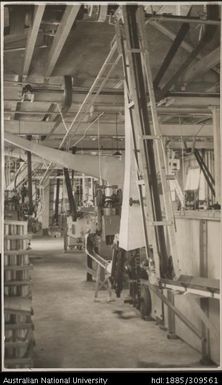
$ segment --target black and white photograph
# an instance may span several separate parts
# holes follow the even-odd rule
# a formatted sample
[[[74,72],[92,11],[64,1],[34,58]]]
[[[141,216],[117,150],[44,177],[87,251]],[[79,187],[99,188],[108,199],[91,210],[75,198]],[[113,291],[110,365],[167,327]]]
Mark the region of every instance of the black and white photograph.
[[[11,1],[1,3],[1,106],[0,231],[2,283],[1,331],[2,371],[8,372],[86,371],[123,371],[150,372],[198,370],[202,373],[212,370],[219,371],[221,367],[220,309],[221,241],[222,132],[220,124],[221,52],[221,2],[153,2],[89,2]],[[99,377],[92,383],[106,385],[106,381]],[[70,383],[83,383],[75,375]],[[205,382],[203,376],[201,384],[220,382]]]

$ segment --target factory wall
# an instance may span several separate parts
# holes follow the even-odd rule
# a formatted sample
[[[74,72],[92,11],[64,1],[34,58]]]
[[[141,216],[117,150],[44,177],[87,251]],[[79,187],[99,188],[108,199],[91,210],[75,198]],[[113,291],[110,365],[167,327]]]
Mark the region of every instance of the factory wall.
[[[191,219],[192,216],[176,217],[176,225],[177,227],[176,238],[178,246],[180,264],[183,274],[195,276],[201,276],[200,271],[201,257],[201,233],[200,218]],[[208,278],[220,279],[220,223],[219,216],[206,219],[207,227],[207,241],[206,246],[207,264]],[[215,299],[209,299],[209,320],[212,325],[210,325],[209,333],[210,337],[210,357],[214,362],[219,364],[220,358],[220,346],[219,342],[220,338],[219,334],[220,330],[219,320],[219,300]],[[201,330],[201,320],[193,305],[195,299],[193,295],[175,295],[175,305],[189,320]],[[176,334],[192,346],[200,351],[201,351],[201,340],[191,331],[176,317]]]

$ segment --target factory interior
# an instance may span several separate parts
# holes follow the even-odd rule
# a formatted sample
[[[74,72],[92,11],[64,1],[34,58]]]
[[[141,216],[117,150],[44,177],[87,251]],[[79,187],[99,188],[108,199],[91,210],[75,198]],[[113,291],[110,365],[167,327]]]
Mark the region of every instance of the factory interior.
[[[220,256],[221,226],[221,147],[220,104],[221,2],[198,3],[194,2],[145,3],[35,2],[2,3],[2,100],[3,126],[1,132],[2,151],[1,184],[3,198],[1,205],[2,266],[4,271],[2,328],[4,335],[2,350],[3,367],[8,370],[77,369],[105,369],[202,368],[220,368]]]

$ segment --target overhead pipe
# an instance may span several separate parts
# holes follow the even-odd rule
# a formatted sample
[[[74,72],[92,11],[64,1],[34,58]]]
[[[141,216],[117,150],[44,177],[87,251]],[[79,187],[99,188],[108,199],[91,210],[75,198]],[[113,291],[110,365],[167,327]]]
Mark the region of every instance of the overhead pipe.
[[[68,75],[65,75],[64,78],[64,96],[62,108],[60,114],[56,116],[54,121],[55,123],[53,127],[49,133],[44,137],[44,141],[46,139],[52,134],[62,121],[62,114],[66,114],[67,110],[68,111],[72,104],[72,91],[73,81],[72,76]],[[46,114],[43,120],[46,120],[47,116],[51,116]]]

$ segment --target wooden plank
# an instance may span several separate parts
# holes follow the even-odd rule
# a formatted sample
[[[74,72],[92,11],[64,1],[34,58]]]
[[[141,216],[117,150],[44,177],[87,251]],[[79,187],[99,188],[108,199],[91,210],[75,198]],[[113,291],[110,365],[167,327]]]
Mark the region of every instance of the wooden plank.
[[[32,330],[34,329],[34,325],[32,323],[24,322],[22,323],[6,323],[4,327],[4,329],[8,331],[9,330],[13,330],[28,329],[32,329]]]
[[[30,250],[27,250],[21,249],[19,250],[4,250],[4,255],[25,255],[30,253]]]
[[[28,313],[32,312],[32,305],[31,300],[27,299],[28,298],[14,297],[5,297],[4,300],[4,310],[9,312],[13,311],[24,312],[28,312]]]
[[[219,292],[220,288],[220,283],[218,279],[209,278],[201,277],[196,277],[185,275],[181,275],[178,280],[173,281],[175,280],[161,279],[162,284],[163,283],[170,284],[177,286],[189,287],[196,288],[200,288],[203,290],[210,290],[214,291]]]
[[[91,270],[88,266],[86,269],[86,272],[93,276],[94,277],[96,277],[96,271],[92,269]]]
[[[31,265],[6,265],[5,267],[4,265],[4,270],[6,271],[10,270],[9,271],[11,270],[18,271],[30,270],[33,269],[33,266]]]
[[[51,75],[54,69],[58,59],[60,55],[71,29],[74,22],[79,11],[81,5],[75,5],[71,6],[67,5],[63,16],[55,36],[49,53],[49,57],[48,62],[46,68],[47,68],[45,76],[48,77]]]
[[[28,240],[32,239],[32,235],[30,234],[27,234],[23,235],[5,235],[4,238],[8,240],[23,240],[30,239]]]
[[[23,286],[30,285],[31,283],[31,279],[29,280],[16,281],[14,280],[8,281],[4,280],[4,284],[5,288],[7,286]]]
[[[221,219],[221,212],[218,210],[208,210],[210,211],[203,210],[201,211],[187,210],[183,212],[175,212],[175,216],[177,219],[188,220],[192,220],[194,219],[199,220],[204,219],[208,221],[220,221]]]
[[[27,333],[26,339],[23,341],[11,341],[5,342],[5,346],[6,348],[9,347],[18,347],[29,346],[33,339],[33,334],[32,330],[29,330]]]
[[[33,365],[33,362],[31,357],[24,357],[22,358],[5,358],[5,366],[7,367],[12,366],[13,368],[13,369],[18,365],[22,365],[22,368],[28,366],[30,369]]]
[[[23,333],[26,334],[21,337],[21,334],[19,337],[17,336],[12,340],[8,339],[7,334],[9,334],[8,332],[6,335],[5,344],[6,348],[10,346],[10,344],[18,344],[22,343],[25,344],[29,343],[33,338],[33,329],[31,328],[30,328],[23,329]]]
[[[23,70],[23,75],[28,75],[32,59],[35,46],[37,39],[40,26],[42,18],[45,8],[46,4],[35,5],[35,12],[33,25],[30,33],[28,37],[26,48],[25,55]]]
[[[8,219],[4,221],[4,224],[7,225],[14,225],[25,226],[27,225],[27,221],[10,220],[9,220]]]
[[[23,358],[9,358],[11,359],[7,358],[5,360],[5,365],[6,367],[10,365],[11,366],[13,366],[13,368],[18,365],[22,365],[22,367],[26,366],[27,364],[30,368],[31,367],[33,366],[33,362],[31,357],[25,357]]]

